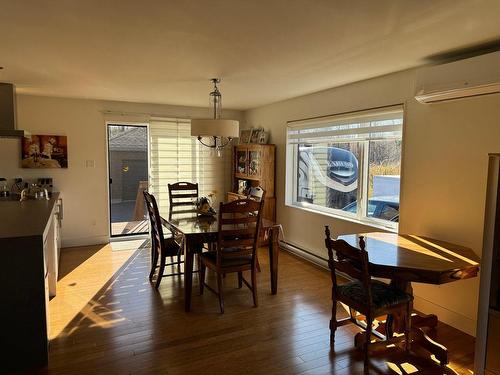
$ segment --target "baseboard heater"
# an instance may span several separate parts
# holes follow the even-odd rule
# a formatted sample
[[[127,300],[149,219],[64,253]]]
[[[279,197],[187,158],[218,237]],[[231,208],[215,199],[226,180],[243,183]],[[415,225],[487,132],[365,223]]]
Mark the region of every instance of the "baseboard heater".
[[[328,261],[327,259],[314,254],[308,251],[293,244],[289,243],[285,241],[280,241],[279,245],[283,249],[299,257],[323,268],[328,269]]]

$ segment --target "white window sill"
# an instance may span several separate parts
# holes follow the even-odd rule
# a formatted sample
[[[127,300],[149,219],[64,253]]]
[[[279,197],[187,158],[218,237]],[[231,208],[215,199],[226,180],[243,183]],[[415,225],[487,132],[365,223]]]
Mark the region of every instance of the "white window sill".
[[[285,203],[285,206],[292,208],[297,209],[316,214],[333,218],[338,220],[342,220],[350,222],[361,225],[368,226],[390,232],[394,233],[398,233],[398,223],[394,223],[393,225],[385,225],[377,221],[368,219],[366,220],[360,220],[356,218],[352,217],[345,216],[323,211],[305,207],[291,204],[289,203]]]

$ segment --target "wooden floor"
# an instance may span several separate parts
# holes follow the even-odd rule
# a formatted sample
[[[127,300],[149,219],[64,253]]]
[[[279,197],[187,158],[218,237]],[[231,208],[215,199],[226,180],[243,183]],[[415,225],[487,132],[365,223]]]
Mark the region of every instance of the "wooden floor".
[[[237,289],[237,280],[230,274],[225,280],[225,315],[220,314],[216,297],[208,291],[201,297],[198,292],[198,283],[195,275],[192,313],[184,313],[182,277],[164,279],[158,292],[153,289],[147,279],[149,267],[149,254],[147,249],[114,251],[108,246],[75,249],[62,253],[61,268],[63,276],[58,285],[58,295],[50,302],[53,338],[51,342],[49,368],[37,372],[55,374],[274,374],[362,374],[362,356],[353,346],[353,336],[357,329],[347,326],[338,328],[335,349],[330,349],[329,341],[330,281],[327,272],[284,252],[280,254],[279,292],[275,297],[270,294],[266,252],[261,248],[260,257],[262,272],[258,275],[259,307],[253,308],[249,289]],[[405,356],[398,348],[390,348],[372,355],[370,373],[379,374],[405,373],[430,374],[456,373],[471,374],[473,355],[473,338],[441,323],[434,337],[450,348],[451,362],[449,368],[440,368],[431,360],[421,360],[415,356]],[[209,274],[209,282],[213,282],[213,276]]]

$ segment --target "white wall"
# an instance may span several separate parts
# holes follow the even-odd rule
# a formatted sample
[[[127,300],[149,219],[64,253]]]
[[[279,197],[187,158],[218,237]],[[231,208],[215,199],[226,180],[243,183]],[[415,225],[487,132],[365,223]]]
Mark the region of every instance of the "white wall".
[[[56,188],[62,192],[64,200],[64,219],[62,233],[63,246],[76,246],[108,242],[109,236],[108,197],[106,154],[106,131],[103,110],[130,112],[149,113],[171,117],[187,118],[196,117],[202,118],[208,116],[208,110],[203,108],[195,108],[80,99],[69,99],[23,95],[17,95],[18,127],[36,134],[51,134],[68,135],[68,169],[33,170],[20,168],[20,139],[0,139],[0,176],[10,178],[18,177],[33,178],[44,176],[53,177]],[[224,111],[224,117],[237,119],[241,117],[241,111]],[[85,160],[95,160],[95,168],[85,168]]]
[[[245,113],[247,126],[261,126],[271,131],[271,143],[277,144],[277,218],[284,226],[286,240],[323,257],[327,257],[323,240],[324,224],[330,225],[334,235],[370,230],[374,230],[356,223],[302,210],[284,205],[285,181],[285,130],[287,121],[401,103],[405,104],[405,116],[401,195],[400,232],[424,235],[471,247],[477,254],[481,255],[484,206],[485,199],[488,152],[500,152],[500,95],[492,95],[433,105],[422,105],[413,100],[415,71],[410,70],[348,85],[250,110]],[[475,333],[479,278],[474,278],[441,286],[415,285],[416,308],[428,313],[437,313],[440,319],[471,334]]]

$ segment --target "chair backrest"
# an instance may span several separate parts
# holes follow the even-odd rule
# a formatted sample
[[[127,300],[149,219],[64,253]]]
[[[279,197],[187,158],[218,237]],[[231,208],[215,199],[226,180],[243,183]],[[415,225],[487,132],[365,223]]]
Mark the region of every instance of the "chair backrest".
[[[220,203],[219,209],[218,228],[217,265],[221,265],[222,260],[226,258],[239,257],[246,255],[251,255],[254,262],[261,225],[261,214],[264,201],[257,202],[251,199],[241,199],[226,203]],[[231,249],[231,251],[226,250]]]
[[[259,202],[260,201],[263,199],[264,191],[261,187],[257,186],[258,187],[251,187],[248,192],[247,198],[250,199],[254,200]]]
[[[329,262],[328,262],[331,273],[332,282],[335,289],[337,288],[336,272],[339,271],[360,282],[361,282],[367,294],[368,299],[367,303],[369,302],[368,306],[371,306],[372,299],[371,290],[371,278],[369,272],[369,265],[368,254],[365,248],[366,245],[363,236],[360,236],[359,243],[360,248],[353,247],[344,240],[333,240],[330,236],[329,226],[325,226],[325,244],[328,251]]]
[[[143,193],[150,222],[151,242],[151,247],[161,253],[163,242],[164,234],[160,216],[157,204],[155,197],[144,189]]]
[[[178,182],[173,184],[168,184],[169,198],[170,211],[177,210],[176,207],[185,206],[185,207],[179,209],[193,209],[198,198],[199,191],[197,183],[183,182]]]

